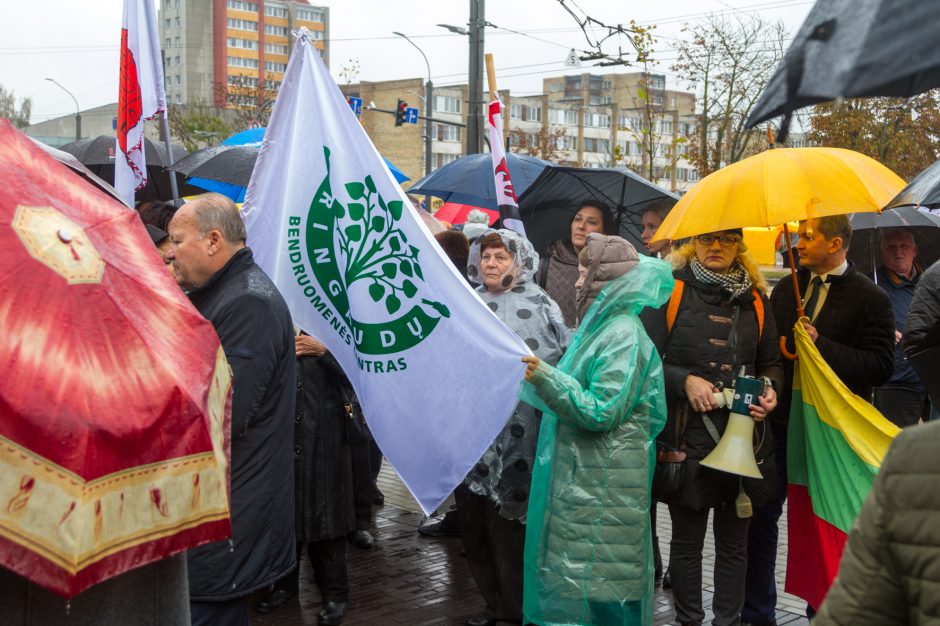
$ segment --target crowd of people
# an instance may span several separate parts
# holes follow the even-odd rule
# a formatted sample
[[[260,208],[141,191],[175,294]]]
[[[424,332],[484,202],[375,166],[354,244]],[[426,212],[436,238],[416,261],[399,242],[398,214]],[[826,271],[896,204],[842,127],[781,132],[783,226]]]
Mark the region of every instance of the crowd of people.
[[[846,216],[824,217],[799,223],[797,283],[807,316],[798,321],[793,281],[781,280],[772,290],[748,251],[740,228],[699,234],[684,242],[652,242],[666,210],[655,206],[637,217],[642,251],[620,236],[609,207],[588,199],[572,213],[569,236],[539,253],[527,239],[513,231],[480,227],[439,232],[435,239],[482,300],[530,349],[520,401],[497,437],[453,494],[457,509],[423,534],[459,534],[486,610],[468,624],[651,624],[653,586],[671,583],[678,624],[701,625],[706,615],[702,595],[703,546],[710,517],[715,534],[713,625],[775,625],[777,531],[786,493],[787,424],[793,380],[793,362],[782,357],[777,338],[786,336],[793,351],[793,325],[800,321],[825,360],[851,391],[872,402],[902,428],[929,420],[930,408],[924,385],[907,360],[907,352],[933,340],[940,311],[940,268],[918,268],[913,237],[906,229],[884,232],[876,276],[862,276],[845,257],[853,235]],[[346,567],[346,544],[371,548],[371,506],[383,500],[375,482],[382,456],[371,438],[348,379],[325,345],[292,324],[290,312],[274,284],[254,262],[238,208],[224,196],[206,193],[177,208],[170,203],[147,204],[138,211],[170,272],[198,310],[214,325],[234,374],[231,432],[231,540],[195,548],[160,575],[164,578],[188,577],[188,606],[166,604],[167,615],[188,615],[194,625],[249,625],[252,610],[268,614],[286,605],[299,592],[299,562],[305,552],[324,603],[317,622],[323,626],[342,624],[351,592]],[[904,537],[916,541],[917,526],[909,523],[892,533],[886,511],[902,505],[881,475],[847,547],[848,573],[837,581],[829,602],[806,608],[825,622],[848,624],[863,581]],[[764,392],[747,408],[756,425],[752,448],[763,479],[739,477],[701,464],[723,436],[730,415],[716,395],[742,374],[763,381]],[[901,437],[883,473],[903,473],[922,455],[919,437]],[[656,500],[667,505],[672,524],[669,564],[662,563],[655,523]],[[671,462],[672,479],[652,489],[654,469]],[[909,568],[925,581],[930,573],[908,553]],[[884,574],[884,585],[903,587],[899,569],[895,580]],[[252,608],[248,596],[263,590],[266,595]]]

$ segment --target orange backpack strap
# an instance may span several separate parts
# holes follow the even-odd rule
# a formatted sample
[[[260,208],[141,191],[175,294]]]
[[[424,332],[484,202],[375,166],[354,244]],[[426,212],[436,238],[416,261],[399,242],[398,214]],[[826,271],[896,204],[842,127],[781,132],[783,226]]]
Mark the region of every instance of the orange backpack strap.
[[[680,279],[675,279],[674,284],[674,289],[669,299],[666,311],[666,317],[667,335],[670,334],[675,322],[683,294],[684,286],[684,281]]]
[[[755,314],[757,318],[759,334],[758,335],[758,339],[762,338],[762,333],[764,325],[764,320],[765,316],[764,305],[761,295],[756,288],[753,292],[755,298],[754,303]]]

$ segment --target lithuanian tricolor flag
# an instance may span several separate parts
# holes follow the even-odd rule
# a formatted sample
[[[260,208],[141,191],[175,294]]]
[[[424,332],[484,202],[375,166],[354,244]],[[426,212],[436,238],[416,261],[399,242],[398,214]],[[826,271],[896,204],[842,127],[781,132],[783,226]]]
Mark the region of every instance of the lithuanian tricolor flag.
[[[804,599],[815,609],[820,606],[836,574],[847,536],[892,440],[901,430],[881,415],[872,405],[850,391],[823,359],[800,322],[795,325],[795,341],[798,354],[788,432],[788,549],[786,591]]]

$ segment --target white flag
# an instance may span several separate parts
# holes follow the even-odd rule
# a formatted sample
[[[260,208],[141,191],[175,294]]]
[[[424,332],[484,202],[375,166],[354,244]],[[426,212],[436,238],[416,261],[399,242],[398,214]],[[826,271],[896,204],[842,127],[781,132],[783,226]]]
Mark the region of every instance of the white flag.
[[[165,113],[166,107],[162,61],[155,12],[150,0],[124,0],[124,5],[121,35],[120,67],[114,187],[129,206],[134,207],[135,192],[147,183],[146,163],[144,148],[144,122]]]
[[[502,106],[500,100],[496,99],[488,104],[487,127],[492,159],[497,202],[503,226],[516,232],[526,238],[526,235],[510,174],[503,144],[503,126],[501,110]]]
[[[360,125],[303,29],[289,61],[247,192],[244,211],[250,245],[259,264],[276,283],[290,307],[295,323],[327,345],[352,381],[375,440],[426,513],[434,510],[464,477],[501,430],[517,401],[517,392],[525,369],[519,359],[530,352],[523,342],[491,313],[443,254]]]

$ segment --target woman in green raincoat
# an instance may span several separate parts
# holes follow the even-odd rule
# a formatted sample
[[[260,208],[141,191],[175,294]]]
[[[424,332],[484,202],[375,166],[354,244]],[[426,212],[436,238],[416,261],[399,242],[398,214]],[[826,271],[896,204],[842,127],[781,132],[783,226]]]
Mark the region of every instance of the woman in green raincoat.
[[[524,619],[542,625],[619,625],[652,623],[652,594],[653,572],[649,515],[651,482],[655,451],[653,441],[665,423],[666,415],[662,364],[637,315],[645,306],[658,307],[667,300],[674,286],[670,264],[640,255],[622,238],[592,234],[580,256],[581,278],[578,282],[579,327],[565,355],[554,368],[534,357],[524,357],[527,367],[523,400],[544,411],[531,490],[525,552]]]

